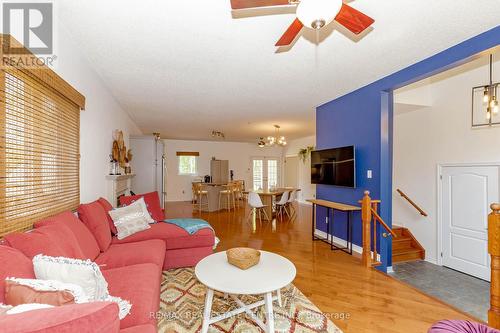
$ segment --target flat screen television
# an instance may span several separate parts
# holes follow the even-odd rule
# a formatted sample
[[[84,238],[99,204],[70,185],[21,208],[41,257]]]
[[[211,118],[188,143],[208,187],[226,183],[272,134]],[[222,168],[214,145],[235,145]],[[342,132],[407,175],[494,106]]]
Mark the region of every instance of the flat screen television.
[[[316,184],[322,184],[356,188],[355,176],[356,172],[355,167],[355,146],[346,146],[337,148],[313,151],[311,153],[311,183]]]

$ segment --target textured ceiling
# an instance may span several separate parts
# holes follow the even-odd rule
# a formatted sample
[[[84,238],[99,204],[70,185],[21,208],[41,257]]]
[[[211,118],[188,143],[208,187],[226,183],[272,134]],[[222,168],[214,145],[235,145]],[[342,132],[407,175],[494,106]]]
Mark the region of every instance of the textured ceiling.
[[[252,11],[231,14],[229,0],[154,1],[96,0],[65,0],[58,3],[60,23],[69,31],[121,105],[131,116],[144,133],[159,132],[166,138],[189,139],[209,139],[213,129],[225,132],[227,141],[254,141],[273,132],[273,124],[280,124],[288,139],[315,134],[314,110],[316,106],[403,68],[498,25],[500,21],[500,0],[376,0],[355,0],[349,4],[377,20],[372,28],[362,36],[356,37],[334,23],[318,36],[309,30],[301,34],[292,48],[277,50],[273,45],[295,17],[288,9]],[[258,13],[269,15],[253,16]]]

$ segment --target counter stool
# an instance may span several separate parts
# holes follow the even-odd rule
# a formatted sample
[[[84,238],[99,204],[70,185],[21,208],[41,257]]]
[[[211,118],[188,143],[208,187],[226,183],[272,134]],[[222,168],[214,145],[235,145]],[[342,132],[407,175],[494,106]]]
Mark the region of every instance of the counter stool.
[[[222,185],[224,189],[219,192],[218,207],[219,211],[221,208],[221,202],[225,207],[224,208],[230,211],[231,211],[231,204],[233,207],[233,209],[235,209],[234,186],[235,185],[230,184],[226,185]],[[225,201],[225,206],[224,204],[224,199]]]
[[[202,183],[194,183],[192,184],[193,190],[193,199],[194,203],[198,208],[198,209],[201,214],[203,208],[205,208],[208,210],[209,206],[209,202],[208,193],[204,184]],[[205,196],[205,202],[202,201]]]

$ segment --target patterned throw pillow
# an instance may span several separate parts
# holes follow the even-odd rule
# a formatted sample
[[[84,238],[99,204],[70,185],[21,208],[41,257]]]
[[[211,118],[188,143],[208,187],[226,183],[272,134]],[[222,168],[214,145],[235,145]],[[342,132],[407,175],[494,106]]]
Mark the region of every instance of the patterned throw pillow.
[[[34,271],[37,279],[48,280],[56,280],[65,283],[71,283],[80,286],[83,290],[89,301],[105,301],[114,302],[118,304],[120,310],[118,318],[123,319],[130,311],[131,307],[131,303],[118,297],[109,295],[108,289],[108,285],[102,274],[98,265],[90,260],[83,260],[61,257],[54,257],[38,255],[33,258]]]
[[[154,222],[148,212],[143,198],[140,199],[131,204],[131,205],[115,209],[109,212],[109,214],[113,220],[117,230],[117,238],[120,240],[138,232],[145,230],[150,228],[149,223],[154,223]]]
[[[36,303],[47,304],[55,306],[78,303],[84,303],[89,301],[83,290],[80,286],[74,284],[64,283],[59,281],[53,280],[21,279],[19,278],[5,278],[5,302],[9,305],[16,306],[22,304]]]

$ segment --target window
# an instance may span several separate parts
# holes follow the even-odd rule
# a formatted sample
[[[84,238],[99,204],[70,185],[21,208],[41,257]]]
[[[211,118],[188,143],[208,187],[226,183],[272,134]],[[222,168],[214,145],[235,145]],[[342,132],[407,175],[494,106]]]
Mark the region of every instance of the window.
[[[177,152],[178,160],[178,174],[181,175],[197,175],[197,159],[200,153],[196,152]]]
[[[85,98],[48,68],[26,68],[14,66],[3,66],[0,71],[0,237],[10,232],[31,229],[34,222],[63,211],[76,209],[79,204],[79,129],[80,109],[84,107]]]

